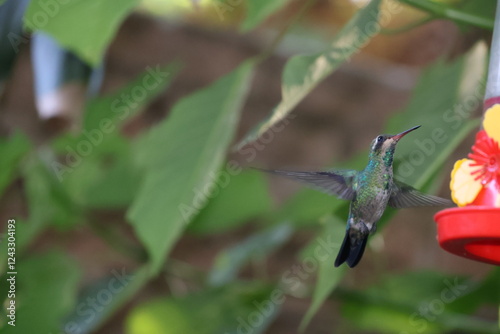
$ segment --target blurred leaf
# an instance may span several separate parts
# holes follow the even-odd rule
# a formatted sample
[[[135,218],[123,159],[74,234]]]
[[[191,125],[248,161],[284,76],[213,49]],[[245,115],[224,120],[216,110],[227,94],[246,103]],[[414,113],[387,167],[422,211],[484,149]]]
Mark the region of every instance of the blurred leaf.
[[[109,135],[95,150],[92,155],[85,158],[82,162],[72,173],[67,175],[64,180],[64,184],[74,199],[78,199],[78,201],[82,206],[94,208],[114,208],[125,207],[131,203],[140,186],[141,174],[134,164],[131,146],[128,139],[124,138],[119,132],[109,133]]]
[[[134,116],[156,97],[167,89],[179,71],[181,67],[178,63],[172,63],[168,65],[148,66],[138,77],[113,93],[105,96],[94,98],[88,102],[84,113],[83,126],[84,129],[81,137],[90,140],[95,139],[92,143],[97,142],[93,145],[98,145],[107,134],[114,131],[118,131],[117,126],[124,121]]]
[[[97,199],[88,197],[103,187],[102,182],[110,184],[114,181],[114,174],[111,180],[107,180],[114,168],[120,168],[116,165],[128,163],[127,169],[133,174],[136,170],[131,162],[131,148],[128,139],[124,138],[119,131],[108,132],[99,142],[92,142],[83,132],[80,136],[65,135],[58,137],[52,144],[52,148],[59,157],[52,157],[48,163],[57,178],[74,202],[81,206],[92,205],[100,206],[96,202],[107,199],[111,202],[116,202],[115,197],[121,199],[128,196],[129,202],[131,194],[118,193],[118,189],[106,189],[104,194],[99,194]],[[128,175],[119,186],[128,189],[127,185],[136,182],[137,175]]]
[[[329,49],[321,53],[312,55],[301,55],[295,56],[288,61],[283,72],[282,85],[282,100],[269,117],[250,132],[237,146],[238,149],[255,140],[274,125],[285,118],[290,111],[322,81],[339,67],[343,63],[357,52],[379,31],[380,27],[377,22],[379,13],[380,0],[371,0],[363,9],[359,10],[351,20],[342,29],[336,36]],[[367,27],[373,25],[374,29],[367,31]]]
[[[138,0],[116,0],[110,1],[88,0],[73,0],[48,2],[44,0],[32,0],[29,5],[24,16],[24,23],[27,28],[33,31],[38,30],[44,31],[53,37],[64,47],[80,56],[83,60],[94,66],[100,64],[105,51],[125,17],[129,14],[137,4]]]
[[[27,137],[23,134],[19,132],[15,132],[10,138],[0,138],[0,157],[1,155],[0,164],[0,196],[4,192],[6,188],[13,180],[16,175],[16,171],[21,160],[29,150],[31,146]]]
[[[494,25],[495,1],[488,0],[462,1],[457,5],[440,1],[420,0],[398,0],[401,2],[430,13],[439,18],[443,18],[451,20],[458,24],[465,24],[475,26],[486,29],[492,30]]]
[[[222,169],[219,173],[215,175],[217,187],[206,206],[200,212],[189,226],[187,230],[199,234],[204,234],[219,233],[238,226],[244,223],[260,214],[269,210],[271,201],[266,184],[261,173],[254,171],[244,171],[234,175],[230,174],[226,169]]]
[[[74,304],[80,275],[80,271],[74,261],[62,253],[56,252],[52,252],[41,255],[37,255],[27,258],[17,263],[16,288],[16,319],[15,326],[6,325],[0,330],[1,334],[18,333],[59,333],[62,318],[68,313]],[[6,281],[6,276],[1,277],[2,284]]]
[[[283,7],[289,0],[251,0],[247,1],[246,0],[247,8],[245,20],[241,23],[241,29],[245,32],[253,29],[274,13]]]
[[[247,93],[253,69],[253,62],[249,61],[206,88],[198,91],[176,104],[168,118],[150,131],[137,146],[137,157],[145,171],[145,179],[134,202],[126,215],[134,226],[138,236],[148,250],[151,257],[152,270],[159,270],[168,252],[180,235],[185,226],[204,205],[208,198],[205,196],[195,203],[200,191],[212,190],[216,186],[210,175],[221,168],[226,150],[232,139],[238,122],[240,110]]]
[[[235,279],[239,271],[253,258],[257,256],[264,256],[272,252],[284,243],[291,237],[293,230],[288,224],[281,224],[260,232],[249,237],[244,241],[234,246],[219,253],[215,259],[213,267],[208,276],[208,283],[212,286],[221,286]]]
[[[430,271],[409,272],[396,276],[387,276],[379,282],[361,292],[354,292],[344,291],[339,294],[343,301],[342,310],[343,315],[349,319],[358,328],[366,330],[388,333],[414,332],[423,333],[441,333],[453,330],[475,333],[494,333],[497,326],[489,322],[452,312],[450,305],[463,295],[469,293],[474,283],[467,281],[460,277],[444,275],[440,273]]]
[[[52,224],[58,227],[65,228],[70,226],[79,221],[80,215],[80,210],[73,201],[62,184],[58,181],[53,173],[45,163],[45,157],[46,151],[42,149],[37,152],[39,156],[31,155],[23,169],[23,173],[25,189],[29,210],[29,225],[32,233],[37,233],[45,224]]]
[[[337,242],[332,242],[332,240],[337,240],[345,234],[345,224],[346,223],[331,215],[327,220],[324,230],[307,248],[313,249],[313,253],[311,254],[319,265],[317,281],[315,285],[311,304],[307,312],[302,319],[299,330],[304,331],[317,311],[335,288],[340,282],[346,271],[346,266],[338,268],[334,268],[334,262],[341,244]]]
[[[125,207],[133,201],[134,197],[140,186],[141,177],[139,171],[133,166],[133,159],[129,154],[117,155],[106,165],[96,177],[94,182],[87,187],[83,204],[88,207],[93,208],[105,208],[109,209]]]
[[[111,270],[110,275],[86,286],[80,294],[74,310],[65,320],[63,327],[67,333],[76,333],[83,334],[92,333],[114,314],[117,310],[123,307],[150,279],[148,267],[142,267],[130,274],[125,268]]]
[[[127,319],[126,334],[181,334],[192,333],[203,334],[226,333],[230,334],[245,333],[259,334],[263,333],[278,313],[281,304],[273,302],[271,291],[271,287],[254,283],[250,283],[229,285],[219,288],[205,290],[179,298],[163,298],[140,305],[134,309]]]
[[[164,66],[149,67],[137,78],[124,87],[112,94],[90,100],[87,104],[84,115],[82,132],[77,137],[69,134],[57,137],[50,146],[60,155],[59,159],[52,159],[50,164],[54,172],[74,201],[82,205],[94,207],[121,207],[129,204],[138,188],[139,174],[131,161],[131,153],[129,141],[122,136],[120,130],[121,123],[135,115],[149,103],[155,97],[166,89],[179,69],[176,63]]]
[[[500,291],[498,288],[498,282],[500,282],[500,269],[496,267],[492,269],[488,276],[481,281],[474,284],[470,281],[466,293],[461,295],[450,304],[450,309],[456,312],[467,313],[475,312],[480,307],[486,305],[496,305],[500,304]]]

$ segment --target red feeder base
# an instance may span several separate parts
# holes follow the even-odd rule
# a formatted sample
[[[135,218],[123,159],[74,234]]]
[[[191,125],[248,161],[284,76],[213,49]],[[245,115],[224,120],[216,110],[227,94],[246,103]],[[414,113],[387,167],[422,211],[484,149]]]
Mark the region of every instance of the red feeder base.
[[[470,259],[500,266],[500,208],[481,206],[469,206],[463,207],[446,209],[437,213],[434,218],[436,220],[438,228],[438,240],[441,247],[447,251],[459,256],[465,257]]]

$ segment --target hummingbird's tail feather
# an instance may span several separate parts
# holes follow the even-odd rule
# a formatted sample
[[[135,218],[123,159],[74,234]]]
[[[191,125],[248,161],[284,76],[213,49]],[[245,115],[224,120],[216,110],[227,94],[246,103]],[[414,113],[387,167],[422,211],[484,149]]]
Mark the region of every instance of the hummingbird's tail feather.
[[[351,246],[350,245],[350,241],[349,230],[347,230],[342,244],[334,264],[336,268],[337,267],[338,267],[342,264],[348,259],[350,251]]]
[[[352,245],[350,250],[348,259],[347,260],[347,264],[352,268],[356,266],[358,264],[362,257],[364,253],[365,247],[368,239],[368,235],[364,235],[360,241],[359,239],[356,245]]]
[[[347,262],[348,266],[352,268],[356,266],[359,262],[363,256],[366,245],[368,238],[368,234],[362,235],[353,242],[351,239],[350,230],[349,228],[346,232],[344,239],[336,259],[334,265],[338,267],[345,262]]]

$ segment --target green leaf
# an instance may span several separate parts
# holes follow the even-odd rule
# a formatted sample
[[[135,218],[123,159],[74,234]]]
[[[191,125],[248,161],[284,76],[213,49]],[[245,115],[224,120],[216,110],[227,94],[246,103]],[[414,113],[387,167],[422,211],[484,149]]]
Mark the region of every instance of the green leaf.
[[[450,304],[450,309],[456,312],[465,313],[473,313],[480,307],[486,305],[496,305],[500,304],[500,292],[497,288],[500,277],[500,269],[496,266],[488,275],[488,276],[481,281],[474,284],[469,282],[469,287],[466,292]]]
[[[13,180],[16,175],[16,170],[18,170],[20,161],[24,157],[31,147],[30,143],[27,137],[20,132],[16,132],[9,138],[4,138],[0,139],[0,154],[1,158],[0,161],[0,194],[3,194],[6,188]]]
[[[94,98],[87,103],[84,115],[82,132],[76,136],[66,135],[56,138],[51,144],[52,148],[58,153],[60,159],[52,159],[50,164],[54,172],[74,201],[83,206],[98,207],[123,207],[131,202],[137,189],[140,175],[132,162],[129,140],[123,137],[120,130],[122,123],[135,115],[154,98],[166,89],[179,70],[179,66],[175,63],[165,66],[148,67],[137,78],[115,92],[105,96]]]
[[[84,287],[79,296],[76,306],[71,314],[65,319],[63,327],[68,333],[74,333],[85,334],[94,332],[98,328],[118,310],[124,306],[149,280],[149,269],[144,266],[133,272],[129,273],[125,268],[117,269],[113,269],[109,275]]]
[[[335,288],[340,282],[346,271],[346,267],[334,268],[334,262],[341,244],[337,242],[332,243],[332,240],[336,240],[345,234],[345,222],[340,220],[332,215],[326,222],[324,230],[307,248],[314,249],[313,254],[319,266],[317,282],[314,288],[311,305],[301,321],[300,330],[304,331],[317,311]]]
[[[74,305],[80,275],[80,271],[75,262],[61,252],[51,252],[46,254],[36,256],[20,261],[17,265],[15,306],[16,304],[16,319],[15,326],[5,325],[1,330],[1,334],[18,333],[58,333],[62,319],[71,309]],[[6,281],[6,277],[2,276],[2,283]]]
[[[134,168],[133,159],[130,152],[126,152],[122,154],[116,154],[106,166],[96,176],[92,183],[85,188],[85,193],[83,203],[86,207],[106,209],[119,208],[125,207],[132,202],[136,193],[140,186],[141,176],[138,170]]]
[[[44,31],[53,37],[64,47],[74,52],[91,65],[95,66],[101,63],[104,53],[120,25],[125,18],[137,4],[138,0],[115,0],[111,1],[89,0],[76,0],[58,1],[32,0],[29,5],[24,16],[24,23],[27,28],[33,31],[38,30]]]
[[[289,239],[293,232],[293,228],[287,224],[281,224],[263,231],[251,236],[241,243],[235,246],[225,250],[218,254],[214,262],[214,265],[208,276],[208,281],[211,286],[221,286],[235,279],[239,271],[247,264],[249,260],[257,256],[262,257],[276,249]]]
[[[40,150],[37,156],[33,155],[29,157],[25,166],[23,166],[23,174],[26,194],[29,210],[29,223],[32,233],[36,234],[44,226],[51,224],[63,228],[69,227],[78,222],[81,212],[63,185],[49,168],[45,162],[47,159],[45,150]]]
[[[253,29],[261,23],[271,15],[283,7],[289,0],[250,0],[246,2],[247,6],[247,10],[245,19],[241,25],[241,29],[245,32]]]
[[[224,168],[218,173],[219,177],[216,181],[220,192],[216,192],[207,204],[200,212],[189,226],[188,230],[197,234],[203,234],[220,233],[236,227],[261,214],[270,210],[271,199],[268,192],[266,183],[263,179],[261,173],[254,171],[246,171],[233,175],[228,172],[229,168]]]
[[[342,314],[352,322],[356,327],[361,329],[387,333],[415,332],[424,333],[441,333],[456,330],[474,333],[494,333],[496,329],[496,324],[451,311],[450,306],[464,295],[472,293],[476,283],[467,281],[460,277],[446,275],[430,271],[417,271],[395,276],[388,276],[363,291],[340,291],[340,297],[343,301]]]
[[[217,288],[205,290],[179,298],[162,298],[142,304],[135,308],[127,319],[126,334],[180,334],[193,333],[202,334],[225,333],[247,333],[258,334],[264,332],[277,314],[284,297],[282,293],[279,298],[274,298],[272,293],[278,289],[272,290],[269,286],[257,283],[240,283]]]
[[[295,56],[286,63],[282,80],[282,100],[273,111],[269,118],[264,121],[250,132],[237,146],[238,149],[255,140],[274,125],[278,122],[282,121],[293,108],[299,103],[322,81],[339,67],[343,63],[362,48],[380,29],[378,22],[380,0],[372,0],[366,7],[357,12],[353,18],[343,28],[334,39],[329,49],[321,53],[312,55],[303,55]]]
[[[185,226],[204,205],[208,199],[207,195],[217,187],[211,175],[221,168],[228,147],[234,135],[242,105],[248,90],[254,63],[249,61],[206,88],[198,91],[176,104],[168,118],[149,132],[137,146],[137,157],[144,168],[145,179],[131,207],[127,213],[129,220],[133,225],[138,236],[151,255],[152,270],[159,270],[168,252],[180,235]]]

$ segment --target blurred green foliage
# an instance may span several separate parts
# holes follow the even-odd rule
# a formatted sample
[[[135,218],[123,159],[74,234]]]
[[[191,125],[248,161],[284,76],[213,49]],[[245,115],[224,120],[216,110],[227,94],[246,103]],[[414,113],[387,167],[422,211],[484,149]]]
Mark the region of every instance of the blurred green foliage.
[[[493,270],[483,282],[429,271],[390,275],[362,290],[340,286],[346,268],[333,268],[334,261],[349,204],[310,190],[301,190],[280,208],[273,209],[264,178],[258,171],[245,171],[234,161],[226,159],[252,79],[252,74],[259,58],[247,61],[210,85],[180,100],[164,120],[134,139],[123,137],[119,127],[169,86],[179,69],[177,64],[147,69],[133,82],[109,96],[95,98],[87,103],[82,132],[76,136],[63,135],[36,149],[21,132],[0,141],[0,189],[3,194],[11,183],[21,178],[29,212],[27,218],[17,220],[18,295],[19,328],[5,324],[5,308],[1,309],[0,333],[32,333],[45,332],[90,333],[121,309],[151,280],[160,277],[174,261],[168,253],[186,231],[198,235],[220,234],[242,226],[252,220],[263,222],[252,235],[218,254],[210,270],[194,274],[201,277],[199,290],[179,296],[158,295],[133,308],[126,320],[126,333],[264,333],[279,313],[285,299],[306,290],[312,304],[300,324],[305,329],[325,300],[332,298],[341,301],[341,310],[352,329],[389,333],[440,333],[447,332],[496,333],[498,324],[473,316],[479,308],[499,304],[499,270]],[[419,188],[428,189],[442,175],[441,168],[458,144],[477,126],[477,121],[468,119],[475,106],[463,102],[472,95],[481,104],[482,95],[476,90],[484,80],[487,56],[485,48],[478,47],[451,62],[439,61],[424,71],[407,108],[389,119],[386,131],[393,132],[422,123],[421,138],[433,138],[432,142],[422,142],[421,152],[430,163],[414,166],[403,160],[398,164],[404,174],[399,176]],[[147,255],[134,258],[141,263],[133,272],[116,271],[79,289],[82,269],[60,249],[36,255],[27,251],[29,245],[46,229],[73,230],[85,223],[107,229],[106,221],[95,222],[95,209],[124,210]],[[320,54],[292,56],[285,66],[282,85],[283,99],[262,123],[240,140],[239,148],[277,124],[314,88],[379,32],[378,18],[380,1],[374,0],[356,14]],[[82,1],[72,0],[51,8],[55,13],[47,25],[37,26],[32,16],[47,11],[43,1],[32,1],[26,16],[27,27],[45,31],[93,65],[100,63],[102,55],[125,16],[136,5],[136,1]],[[294,233],[304,229],[315,235],[306,247],[294,255],[301,264],[304,275],[317,277],[315,284],[288,270],[278,277],[242,278],[241,271],[257,259],[261,261],[285,244]],[[492,13],[474,1],[403,1],[428,11],[435,17],[452,19],[461,25],[491,28]],[[247,15],[240,27],[242,31],[252,30],[288,2],[283,0],[247,2]],[[122,99],[153,76],[159,80],[139,101],[128,103]],[[360,169],[366,162],[366,152],[361,152],[343,166]],[[0,259],[2,301],[7,299],[5,259]],[[401,142],[397,155],[402,157],[414,152],[414,142]],[[97,295],[110,301],[93,306],[89,301]],[[388,210],[380,223],[381,229],[395,212]],[[462,114],[453,113],[454,105],[466,105]],[[494,1],[482,0],[490,9]],[[472,61],[481,66],[468,66]]]

